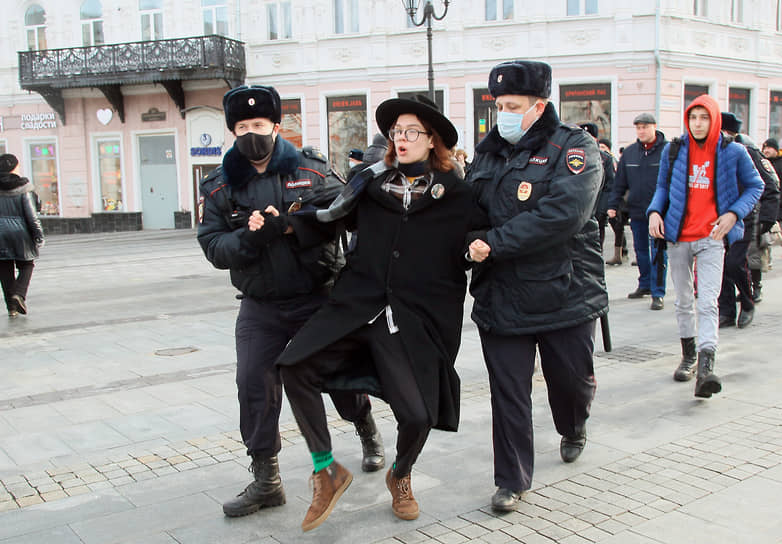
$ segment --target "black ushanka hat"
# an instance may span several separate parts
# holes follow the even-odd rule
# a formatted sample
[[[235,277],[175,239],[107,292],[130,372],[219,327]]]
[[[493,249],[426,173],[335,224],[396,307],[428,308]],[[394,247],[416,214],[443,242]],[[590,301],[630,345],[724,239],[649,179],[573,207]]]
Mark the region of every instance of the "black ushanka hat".
[[[550,65],[537,61],[514,60],[498,64],[490,72],[488,84],[490,93],[494,97],[511,94],[518,95],[534,96],[544,98],[550,98],[552,74]]]
[[[281,101],[279,95],[274,87],[258,85],[247,86],[243,85],[233,88],[224,94],[223,105],[227,126],[232,132],[237,122],[247,119],[260,118],[266,118],[277,124],[281,121]]]
[[[396,121],[400,115],[407,113],[415,115],[430,124],[435,131],[439,134],[446,148],[450,149],[455,146],[458,141],[458,132],[454,126],[439,110],[436,104],[423,95],[417,95],[412,99],[404,99],[398,98],[386,100],[380,104],[376,110],[376,122],[382,134],[387,136],[390,128]]]

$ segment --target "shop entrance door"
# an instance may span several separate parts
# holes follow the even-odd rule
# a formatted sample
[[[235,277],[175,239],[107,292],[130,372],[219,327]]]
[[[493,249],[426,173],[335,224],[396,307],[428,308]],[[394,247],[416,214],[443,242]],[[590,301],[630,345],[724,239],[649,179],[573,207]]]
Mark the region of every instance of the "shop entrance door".
[[[195,210],[195,221],[200,222],[199,212],[199,200],[200,196],[199,185],[202,179],[206,177],[215,169],[221,165],[219,164],[198,164],[192,166],[193,178],[193,185],[194,205],[193,210]]]
[[[177,186],[177,174],[175,150],[175,135],[145,135],[138,137],[140,162],[140,168],[142,216],[143,228],[148,229],[157,229],[174,228],[174,212],[178,209]]]

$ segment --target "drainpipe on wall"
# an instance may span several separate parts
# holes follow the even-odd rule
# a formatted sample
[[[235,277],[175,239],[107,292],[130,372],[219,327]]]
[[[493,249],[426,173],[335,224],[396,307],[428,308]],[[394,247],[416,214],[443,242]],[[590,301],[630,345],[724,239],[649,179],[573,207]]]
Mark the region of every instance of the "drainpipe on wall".
[[[660,0],[656,0],[655,11],[655,44],[654,55],[656,74],[655,110],[655,118],[659,124],[660,122],[661,90],[661,67],[660,44],[660,27],[661,21],[660,6],[661,2]]]

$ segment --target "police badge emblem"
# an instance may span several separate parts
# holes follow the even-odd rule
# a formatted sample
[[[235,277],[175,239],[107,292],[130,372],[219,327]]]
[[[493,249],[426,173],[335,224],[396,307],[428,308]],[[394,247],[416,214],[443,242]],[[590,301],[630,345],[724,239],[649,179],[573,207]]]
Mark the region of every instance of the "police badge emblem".
[[[443,185],[438,183],[433,186],[432,187],[430,191],[431,193],[432,198],[436,199],[440,199],[445,193],[445,189]]]
[[[248,103],[250,106],[254,106],[256,101],[255,100],[253,97],[251,97],[248,99]]]
[[[527,181],[522,181],[519,185],[517,191],[517,197],[519,201],[524,201],[528,200],[531,195],[532,189],[532,184]]]
[[[572,148],[566,152],[566,163],[569,170],[574,174],[580,174],[585,168],[586,163],[585,160],[585,153],[584,149]]]

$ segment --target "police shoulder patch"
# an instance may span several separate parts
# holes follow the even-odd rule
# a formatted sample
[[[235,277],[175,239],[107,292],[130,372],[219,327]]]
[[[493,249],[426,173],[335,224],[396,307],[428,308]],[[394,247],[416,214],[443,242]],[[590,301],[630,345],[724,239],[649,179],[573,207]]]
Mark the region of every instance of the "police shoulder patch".
[[[586,165],[585,156],[585,150],[581,148],[572,148],[567,150],[566,157],[566,163],[569,170],[574,174],[580,174],[584,170]]]
[[[761,163],[766,171],[770,173],[774,171],[772,165],[768,159],[762,157],[761,162]]]

